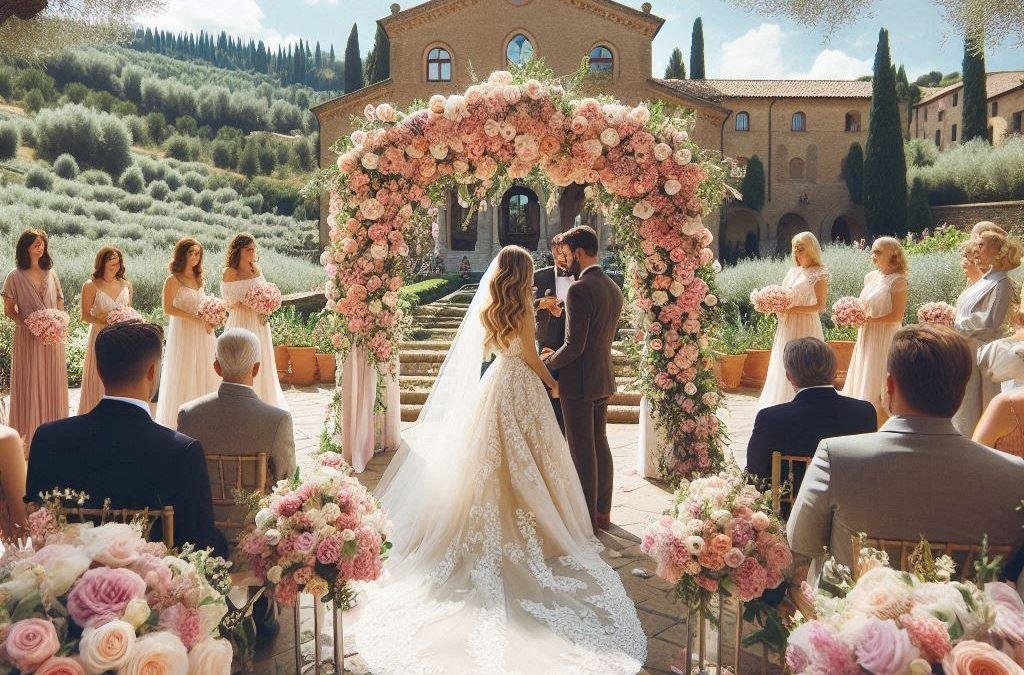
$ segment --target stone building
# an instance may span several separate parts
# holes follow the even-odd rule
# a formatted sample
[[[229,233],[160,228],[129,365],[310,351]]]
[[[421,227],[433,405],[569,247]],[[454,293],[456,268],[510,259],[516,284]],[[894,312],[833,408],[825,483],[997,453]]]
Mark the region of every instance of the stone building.
[[[931,139],[939,149],[943,150],[959,142],[962,136],[962,108],[963,82],[932,90],[913,107],[910,131],[912,138]],[[1024,129],[1024,71],[1001,71],[987,73],[986,87],[989,141],[998,146],[1011,134],[1020,134]]]
[[[352,121],[368,103],[390,102],[402,107],[435,94],[457,94],[492,71],[537,55],[558,75],[572,73],[587,58],[591,74],[585,85],[590,93],[606,93],[627,104],[658,100],[695,111],[694,139],[703,147],[745,160],[757,153],[767,169],[766,203],[759,213],[733,205],[707,220],[726,254],[745,244],[765,253],[788,247],[788,237],[806,228],[827,239],[863,236],[862,219],[850,201],[842,176],[842,161],[852,141],[865,142],[870,94],[870,83],[839,81],[666,80],[652,77],[652,42],[665,20],[652,14],[650,2],[638,10],[610,0],[431,0],[405,10],[392,4],[390,15],[378,21],[390,39],[391,78],[314,107],[320,126],[320,162],[334,161],[330,146],[353,128]],[[603,247],[612,242],[610,228],[600,215],[583,211],[583,186],[570,186],[554,196],[554,209],[546,209],[550,196],[534,185],[515,185],[502,197],[499,207],[468,215],[452,194],[439,208],[439,231],[449,270],[467,255],[475,269],[482,269],[502,245],[516,243],[531,249],[546,249],[553,235],[581,221],[597,228]]]

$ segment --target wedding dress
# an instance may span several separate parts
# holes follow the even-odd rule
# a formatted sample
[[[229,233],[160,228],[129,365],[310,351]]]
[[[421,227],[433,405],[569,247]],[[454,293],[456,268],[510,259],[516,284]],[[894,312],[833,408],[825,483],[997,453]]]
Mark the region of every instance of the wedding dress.
[[[635,609],[616,571],[602,560],[578,477],[541,381],[523,360],[520,340],[499,354],[481,378],[484,330],[478,316],[495,266],[493,262],[476,294],[417,424],[406,432],[403,444],[376,492],[393,523],[393,547],[381,580],[367,586],[353,617],[354,642],[373,674],[410,673],[634,674],[646,660],[646,639]]]

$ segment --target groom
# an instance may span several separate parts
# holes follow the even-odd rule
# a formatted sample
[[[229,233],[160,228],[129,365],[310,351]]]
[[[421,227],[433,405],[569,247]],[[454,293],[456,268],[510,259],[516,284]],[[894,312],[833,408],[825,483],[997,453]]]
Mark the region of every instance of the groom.
[[[559,390],[566,437],[590,512],[595,531],[609,529],[613,473],[612,458],[606,430],[607,399],[617,390],[611,352],[623,305],[623,296],[617,285],[604,273],[597,260],[598,240],[594,229],[579,225],[564,233],[557,243],[559,251],[570,260],[569,270],[578,280],[569,287],[565,304],[566,324],[564,343],[555,352],[546,354],[545,363],[550,370],[558,372]]]

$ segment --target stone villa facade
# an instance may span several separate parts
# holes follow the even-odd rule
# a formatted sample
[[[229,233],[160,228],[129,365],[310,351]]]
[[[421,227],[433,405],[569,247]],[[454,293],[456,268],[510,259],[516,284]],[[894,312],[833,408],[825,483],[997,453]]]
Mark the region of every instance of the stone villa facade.
[[[959,142],[962,136],[962,106],[963,84],[961,82],[929,92],[914,106],[910,126],[910,133],[913,138],[931,139],[941,151]],[[989,140],[995,145],[1000,145],[1009,135],[1024,133],[1024,71],[1003,71],[987,73],[986,86]]]
[[[390,102],[402,107],[437,93],[454,94],[512,61],[539,56],[558,75],[572,73],[586,57],[592,74],[586,83],[587,93],[607,93],[628,104],[659,100],[695,112],[695,140],[703,147],[744,161],[757,153],[766,170],[766,203],[759,213],[731,204],[706,221],[727,260],[740,251],[767,253],[787,249],[792,234],[809,229],[824,240],[864,237],[862,215],[850,201],[842,174],[842,162],[851,143],[865,141],[871,92],[869,83],[849,81],[669,80],[652,77],[652,42],[664,22],[646,2],[640,10],[609,0],[429,0],[406,10],[393,3],[390,15],[378,21],[390,39],[391,78],[314,107],[320,126],[320,163],[334,161],[331,144],[353,129],[352,120],[369,103]],[[552,236],[579,222],[590,224],[598,230],[603,247],[612,243],[611,229],[598,214],[583,211],[583,186],[573,185],[556,194],[554,210],[545,209],[550,197],[536,186],[516,185],[505,194],[499,206],[470,216],[468,228],[460,226],[468,216],[453,197],[440,206],[439,229],[447,267],[452,270],[467,255],[475,269],[482,269],[502,245],[516,243],[535,250],[546,250]]]

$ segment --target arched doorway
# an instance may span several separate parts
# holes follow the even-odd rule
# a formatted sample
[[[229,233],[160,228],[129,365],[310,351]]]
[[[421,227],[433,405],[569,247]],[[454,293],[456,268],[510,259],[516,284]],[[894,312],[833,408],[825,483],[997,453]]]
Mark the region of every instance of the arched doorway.
[[[535,192],[523,186],[515,185],[508,190],[502,198],[500,211],[499,239],[502,246],[511,245],[518,245],[530,251],[535,251],[539,243],[540,231],[540,209],[539,200]]]
[[[559,228],[562,233],[577,224],[576,219],[580,216],[583,211],[585,203],[585,186],[577,183],[573,183],[563,188],[559,200]]]
[[[831,239],[832,243],[849,245],[853,242],[851,229],[848,220],[845,216],[838,216],[833,222],[831,229]]]
[[[455,251],[475,251],[478,233],[478,210],[472,206],[464,207],[459,203],[457,192],[452,190],[448,215],[450,250]],[[472,208],[472,215],[468,210]]]
[[[744,258],[753,258],[758,256],[760,245],[759,224],[756,215],[748,209],[734,209],[729,212],[724,228],[719,237],[720,241],[720,256],[723,261],[729,263],[734,263]]]
[[[809,230],[807,222],[801,215],[790,212],[780,218],[776,232],[776,250],[778,254],[786,255],[790,252],[792,238],[798,233]]]

